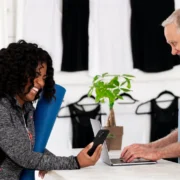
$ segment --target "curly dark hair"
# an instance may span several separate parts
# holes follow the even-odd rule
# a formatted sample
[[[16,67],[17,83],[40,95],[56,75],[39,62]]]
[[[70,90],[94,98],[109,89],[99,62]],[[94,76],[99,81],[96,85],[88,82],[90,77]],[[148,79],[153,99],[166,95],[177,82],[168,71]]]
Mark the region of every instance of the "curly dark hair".
[[[39,47],[38,46],[37,44],[29,43],[23,40],[21,40],[16,43],[13,43],[9,44],[7,48],[4,48],[0,50],[0,98],[4,97],[6,95],[13,97],[18,94],[23,93],[29,78],[33,86],[33,82],[36,77],[36,67],[37,69],[39,63],[46,63],[47,65],[47,77],[45,81],[45,85],[43,89],[43,97],[49,101],[54,97],[55,92],[54,85],[55,83],[53,78],[54,74],[54,70],[52,66],[52,60],[48,52]],[[40,96],[38,95],[37,95],[36,99]]]

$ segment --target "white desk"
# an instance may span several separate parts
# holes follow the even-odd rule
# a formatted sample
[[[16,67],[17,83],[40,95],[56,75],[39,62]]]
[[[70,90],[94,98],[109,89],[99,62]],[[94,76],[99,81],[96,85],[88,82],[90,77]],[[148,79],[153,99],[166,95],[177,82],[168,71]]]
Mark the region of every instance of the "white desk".
[[[99,160],[97,164],[94,166],[89,167],[80,169],[81,170],[66,170],[52,171],[47,174],[45,178],[45,180],[179,180],[180,178],[180,164],[175,163],[163,160],[159,160],[157,164],[147,165],[124,166],[109,166],[105,164],[100,160]],[[119,155],[119,152],[110,152],[110,156],[115,156]]]

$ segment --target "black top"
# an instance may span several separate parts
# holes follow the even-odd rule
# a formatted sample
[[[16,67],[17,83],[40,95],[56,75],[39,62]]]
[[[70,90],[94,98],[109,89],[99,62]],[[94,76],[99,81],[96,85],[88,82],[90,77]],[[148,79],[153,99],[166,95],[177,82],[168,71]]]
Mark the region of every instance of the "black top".
[[[99,120],[101,123],[101,117],[102,116],[98,115],[100,111],[100,105],[99,105],[93,110],[89,111],[85,111],[84,107],[82,105],[72,104],[70,105],[69,106],[70,113],[71,115],[72,125],[73,137],[72,144],[73,148],[83,148],[91,142],[93,141],[94,137],[94,135],[92,127],[90,120],[90,118]]]
[[[174,10],[174,0],[169,0],[163,1],[140,0],[131,0],[131,7],[132,11],[131,16],[131,40],[133,60],[134,67],[141,70],[145,72],[159,72],[171,69],[175,65],[180,64],[180,57],[171,55],[171,49],[169,45],[168,45],[164,36],[164,29],[161,24]]]
[[[152,111],[151,118],[151,133],[150,140],[153,141],[157,140],[166,136],[167,135],[173,130],[178,127],[178,99],[176,96],[168,108],[164,109],[159,107],[155,99],[151,100],[151,113]],[[172,160],[176,162],[177,162],[177,158],[176,160]]]
[[[88,69],[88,35],[89,13],[89,0],[63,0],[63,6],[62,25],[62,29],[63,49],[63,53],[61,70],[63,71],[67,71],[71,72],[75,71],[86,70]]]

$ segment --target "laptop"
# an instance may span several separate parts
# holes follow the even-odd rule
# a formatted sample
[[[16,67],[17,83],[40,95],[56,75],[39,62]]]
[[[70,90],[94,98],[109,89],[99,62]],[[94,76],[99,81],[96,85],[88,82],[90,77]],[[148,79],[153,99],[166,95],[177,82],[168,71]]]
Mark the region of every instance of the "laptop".
[[[112,166],[122,166],[135,165],[139,165],[154,164],[158,162],[156,161],[147,160],[142,158],[135,159],[131,162],[124,162],[122,159],[118,158],[110,158],[109,156],[108,149],[106,143],[104,143],[103,146],[101,156],[101,160],[106,164]]]
[[[119,158],[111,159],[109,156],[108,149],[106,143],[107,142],[104,142],[101,155],[101,160],[105,163],[111,166],[120,166],[137,165],[154,164],[158,162],[156,161],[147,160],[142,158],[135,159],[131,162],[125,162],[121,159]],[[90,119],[92,127],[94,134],[95,137],[97,133],[102,127],[99,121],[92,119]]]

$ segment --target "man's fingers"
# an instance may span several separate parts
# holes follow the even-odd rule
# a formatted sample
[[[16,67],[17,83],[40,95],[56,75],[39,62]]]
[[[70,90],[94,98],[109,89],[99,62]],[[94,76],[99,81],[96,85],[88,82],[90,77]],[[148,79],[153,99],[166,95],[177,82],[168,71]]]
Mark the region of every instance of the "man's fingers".
[[[138,150],[139,148],[140,147],[136,144],[135,144],[128,146],[124,148],[123,152],[121,154],[121,158],[126,159],[127,159],[131,156],[133,152]]]
[[[129,157],[129,160],[128,158],[126,162],[132,162],[135,158],[135,156],[133,155]]]
[[[123,157],[124,161],[127,162],[127,160],[131,157],[133,153],[131,151],[127,151],[125,155]]]
[[[128,147],[125,147],[122,152],[121,154],[121,158],[125,158],[124,157],[128,150]]]

